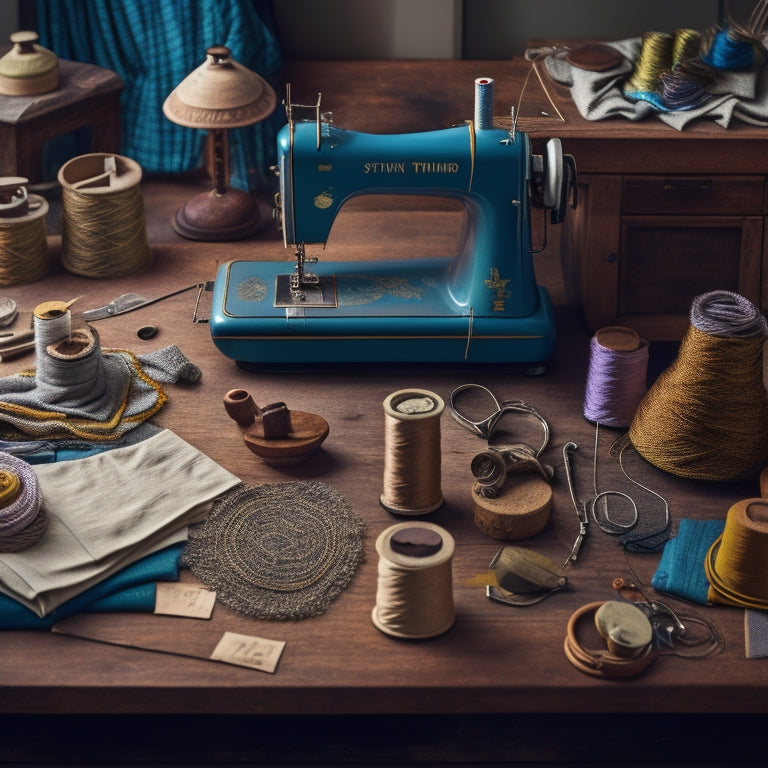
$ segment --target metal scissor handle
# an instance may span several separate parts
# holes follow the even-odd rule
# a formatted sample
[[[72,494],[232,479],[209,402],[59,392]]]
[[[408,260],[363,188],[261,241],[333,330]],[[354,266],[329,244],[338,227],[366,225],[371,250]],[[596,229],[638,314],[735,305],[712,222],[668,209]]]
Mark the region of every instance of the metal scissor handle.
[[[461,385],[455,388],[449,398],[450,411],[456,421],[470,431],[488,441],[492,438],[493,433],[499,421],[506,413],[513,412],[526,414],[534,416],[542,425],[544,432],[544,438],[540,447],[534,453],[538,457],[548,445],[550,434],[549,425],[540,413],[533,407],[520,400],[508,400],[500,401],[491,390],[482,385],[470,383]],[[456,403],[458,396],[471,390],[484,392],[489,396],[496,410],[484,419],[478,420],[473,420],[461,413]]]

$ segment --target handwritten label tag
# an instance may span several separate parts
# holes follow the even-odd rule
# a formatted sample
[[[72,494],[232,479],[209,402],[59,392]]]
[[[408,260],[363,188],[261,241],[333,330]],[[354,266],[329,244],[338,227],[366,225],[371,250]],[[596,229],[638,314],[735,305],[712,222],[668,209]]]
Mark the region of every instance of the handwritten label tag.
[[[216,597],[216,592],[198,586],[176,582],[160,582],[156,586],[155,614],[169,615],[205,619],[211,619]]]
[[[210,657],[213,660],[246,667],[270,673],[275,672],[285,645],[285,641],[276,641],[254,636],[245,635],[231,632],[225,632]]]

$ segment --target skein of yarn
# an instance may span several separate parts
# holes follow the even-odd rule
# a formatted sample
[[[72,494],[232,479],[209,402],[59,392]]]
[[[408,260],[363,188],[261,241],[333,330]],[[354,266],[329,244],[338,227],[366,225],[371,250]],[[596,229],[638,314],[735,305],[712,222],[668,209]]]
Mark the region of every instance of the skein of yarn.
[[[383,404],[385,415],[385,446],[383,491],[380,497],[380,504],[391,513],[404,515],[420,515],[429,513],[442,506],[441,473],[440,419],[445,402],[436,393],[419,389],[398,390],[386,398]]]
[[[647,389],[646,382],[649,352],[649,345],[632,329],[618,326],[599,329],[590,341],[590,358],[585,390],[583,413],[587,420],[612,427],[625,428],[630,425],[637,408]]]
[[[96,153],[73,158],[62,166],[57,176],[62,188],[62,264],[69,271],[82,276],[94,278],[114,278],[136,274],[147,268],[152,262],[147,236],[143,199],[140,187],[142,175],[140,166],[130,158],[100,153]]]
[[[425,639],[435,637],[449,631],[455,620],[455,613],[452,586],[452,560],[455,544],[451,535],[441,527],[428,522],[415,521],[397,524],[383,531],[377,539],[376,548],[379,557],[377,594],[372,616],[373,624],[383,633],[402,639]]]
[[[37,477],[31,465],[19,458],[4,452],[0,452],[0,552],[18,552],[26,549],[41,539],[47,529],[48,519],[43,506],[43,501]]]
[[[768,335],[766,320],[755,306],[743,296],[729,291],[714,291],[695,298],[690,311],[690,325],[683,339],[676,359],[658,378],[640,403],[629,430],[629,437],[637,452],[657,467],[672,474],[688,478],[718,481],[736,481],[756,475],[768,461],[768,396],[763,381],[763,346]]]

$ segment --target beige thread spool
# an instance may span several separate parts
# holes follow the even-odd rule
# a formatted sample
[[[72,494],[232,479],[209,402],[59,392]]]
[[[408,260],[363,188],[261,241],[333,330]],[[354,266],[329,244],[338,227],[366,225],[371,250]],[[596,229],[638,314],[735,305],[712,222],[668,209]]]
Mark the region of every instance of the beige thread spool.
[[[2,177],[0,181],[0,286],[12,286],[33,282],[45,276],[50,268],[45,217],[49,209],[47,201],[43,197],[27,193],[27,179],[20,177]]]
[[[385,446],[383,491],[380,497],[380,504],[390,513],[402,515],[421,515],[429,513],[440,507],[444,501],[441,486],[440,418],[444,408],[444,401],[433,392],[419,389],[397,390],[387,397],[383,404],[385,415]]]
[[[376,604],[372,612],[373,623],[381,632],[400,639],[426,639],[438,636],[449,630],[455,622],[455,613],[452,582],[452,561],[455,543],[451,535],[441,527],[428,522],[414,521],[394,525],[382,532],[377,539],[376,548],[379,558]]]
[[[143,199],[140,186],[142,172],[139,164],[129,158],[101,153],[94,153],[74,158],[63,165],[57,175],[62,188],[62,203],[63,215],[61,260],[64,267],[69,271],[82,276],[94,278],[113,278],[136,274],[146,269],[153,262],[147,236]]]
[[[9,37],[14,46],[0,60],[0,94],[12,96],[27,96],[47,93],[58,88],[59,76],[58,58],[54,53],[39,45],[39,37],[35,31],[17,31]]]

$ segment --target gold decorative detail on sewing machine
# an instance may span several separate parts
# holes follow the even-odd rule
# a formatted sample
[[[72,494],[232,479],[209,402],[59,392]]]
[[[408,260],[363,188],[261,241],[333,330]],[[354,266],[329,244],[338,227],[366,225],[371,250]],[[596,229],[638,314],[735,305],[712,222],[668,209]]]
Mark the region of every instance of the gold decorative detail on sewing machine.
[[[511,292],[505,289],[510,280],[507,278],[501,278],[499,271],[495,266],[491,270],[491,274],[490,278],[484,281],[485,285],[492,291],[497,293],[492,305],[492,311],[497,312],[503,312],[505,309],[505,301],[511,296]]]

